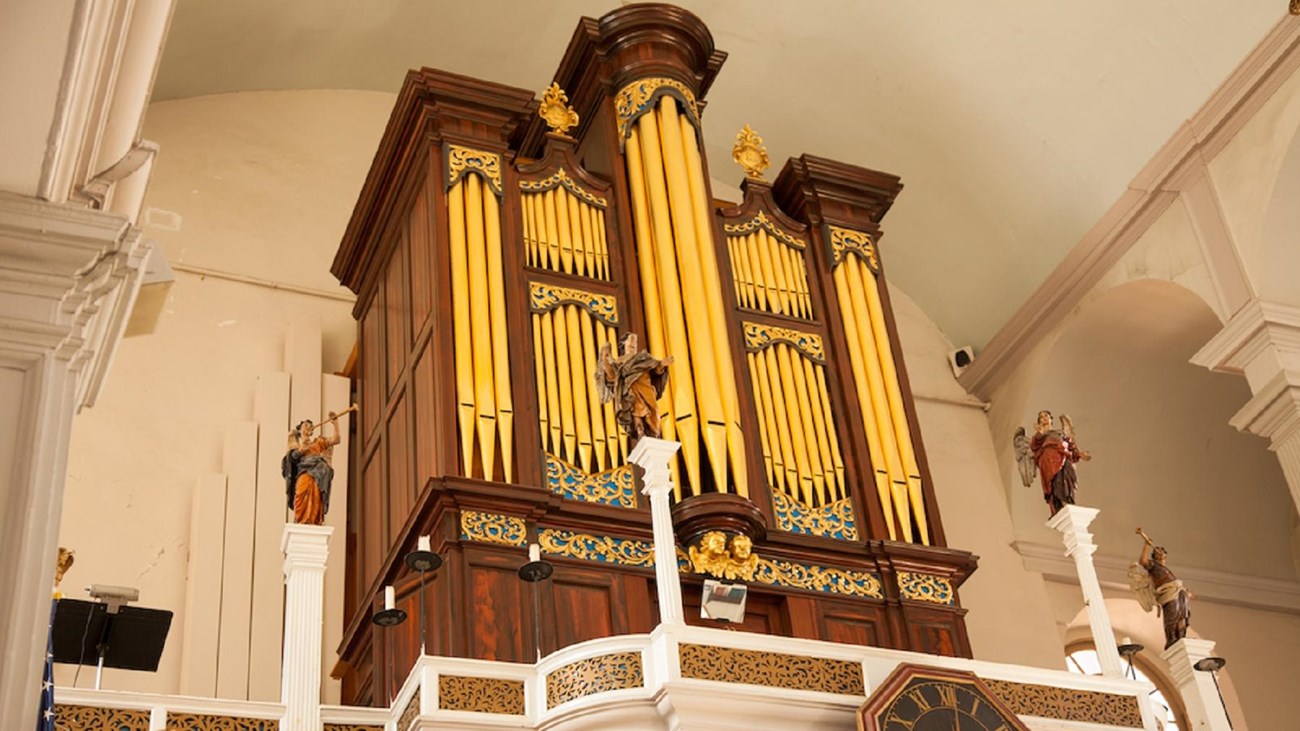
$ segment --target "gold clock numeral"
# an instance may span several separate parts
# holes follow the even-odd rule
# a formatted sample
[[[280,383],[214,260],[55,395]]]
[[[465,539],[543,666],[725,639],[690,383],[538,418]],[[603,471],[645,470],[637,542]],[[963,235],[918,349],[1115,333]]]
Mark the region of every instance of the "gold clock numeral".
[[[915,726],[915,720],[906,720],[891,713],[886,720],[886,728],[898,725],[909,731]]]
[[[915,688],[907,692],[906,697],[914,703],[920,710],[923,713],[930,710],[932,706],[929,701],[925,697],[921,688]]]
[[[950,685],[940,685],[935,687],[939,694],[941,704],[945,707],[950,708],[957,708],[957,687]]]

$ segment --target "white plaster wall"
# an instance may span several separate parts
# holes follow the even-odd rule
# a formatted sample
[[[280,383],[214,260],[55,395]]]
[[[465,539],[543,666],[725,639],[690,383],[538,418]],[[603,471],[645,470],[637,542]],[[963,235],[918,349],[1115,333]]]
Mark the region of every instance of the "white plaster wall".
[[[223,436],[230,422],[251,420],[257,375],[283,369],[286,329],[291,317],[306,315],[321,318],[324,372],[341,370],[356,338],[350,305],[328,270],[393,102],[392,95],[365,92],[305,91],[234,94],[153,104],[148,113],[144,133],[162,148],[146,200],[145,234],[161,242],[178,273],[154,333],[123,340],[112,376],[94,409],[84,411],[74,422],[60,544],[77,550],[77,561],[64,585],[69,597],[84,597],[80,588],[95,582],[139,587],[141,604],[177,612],[159,673],[106,672],[104,688],[177,693],[184,612],[191,497],[199,473],[220,471]],[[290,284],[308,291],[291,291],[228,279],[226,275]],[[188,265],[222,273],[207,277],[185,269]],[[72,673],[60,667],[59,682],[70,684]],[[86,687],[94,675],[83,670],[79,686]]]
[[[1061,637],[1053,622],[1041,574],[1025,570],[1020,558],[1011,546],[1016,534],[1006,506],[985,412],[977,405],[958,405],[945,400],[974,402],[956,382],[945,358],[953,346],[918,306],[897,287],[891,286],[890,293],[908,374],[916,398],[917,412],[948,544],[979,555],[979,568],[959,591],[962,606],[969,610],[966,622],[975,658],[1059,669],[1063,661]]]

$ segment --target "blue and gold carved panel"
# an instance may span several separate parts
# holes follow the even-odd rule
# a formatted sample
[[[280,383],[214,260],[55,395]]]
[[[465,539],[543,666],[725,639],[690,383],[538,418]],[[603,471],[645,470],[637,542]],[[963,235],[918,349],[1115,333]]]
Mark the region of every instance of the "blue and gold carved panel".
[[[523,546],[527,544],[527,531],[524,519],[516,516],[509,516],[472,510],[462,510],[460,516],[461,540],[516,546]]]
[[[582,187],[568,175],[564,168],[559,168],[554,174],[545,179],[537,181],[521,181],[519,186],[522,191],[530,193],[541,193],[561,186],[585,202],[600,208],[606,208],[608,204],[605,198],[597,196]]]
[[[589,475],[549,453],[545,455],[547,487],[551,492],[570,499],[624,508],[636,508],[633,467],[629,464]]]
[[[858,256],[865,262],[873,273],[880,274],[880,264],[874,243],[868,233],[831,225],[829,227],[831,248],[832,270],[842,262],[845,255],[850,253]]]
[[[802,238],[792,235],[776,225],[772,220],[765,215],[763,211],[759,211],[754,217],[740,223],[724,223],[724,232],[730,236],[742,236],[762,229],[781,242],[793,248],[804,249],[806,245]]]
[[[858,597],[883,599],[882,583],[877,575],[864,571],[835,568],[776,559],[760,558],[759,565],[755,573],[755,581],[759,583]]]
[[[943,605],[951,605],[955,604],[956,595],[951,583],[946,577],[902,571],[896,573],[901,598]]]
[[[847,498],[818,508],[813,508],[776,490],[772,491],[773,507],[778,529],[782,531],[852,541],[859,540],[851,498]]]
[[[619,322],[616,302],[614,296],[592,293],[581,290],[534,281],[530,283],[529,309],[534,313],[543,313],[565,304],[575,304],[584,308],[594,317],[610,325],[616,326]]]
[[[745,349],[750,352],[758,352],[779,342],[788,344],[801,354],[819,364],[826,362],[822,338],[819,335],[792,329],[749,322],[743,322]]]
[[[649,568],[654,566],[653,546],[650,542],[627,538],[589,534],[557,529],[545,528],[538,532],[538,542],[543,553],[582,560]]]
[[[620,147],[627,138],[635,121],[643,114],[650,110],[657,99],[665,94],[673,96],[681,102],[684,112],[698,132],[700,126],[699,106],[693,91],[687,86],[676,80],[664,77],[652,77],[634,81],[624,86],[617,94],[615,100],[615,110],[618,121],[620,140]]]

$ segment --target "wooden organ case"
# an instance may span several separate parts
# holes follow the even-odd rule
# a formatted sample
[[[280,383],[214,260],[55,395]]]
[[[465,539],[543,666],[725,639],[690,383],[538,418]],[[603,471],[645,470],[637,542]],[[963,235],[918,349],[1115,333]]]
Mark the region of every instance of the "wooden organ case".
[[[358,298],[357,420],[347,538],[346,626],[338,669],[347,704],[383,704],[420,655],[419,579],[402,561],[424,534],[447,561],[427,586],[428,654],[523,662],[585,639],[652,630],[657,614],[649,512],[611,406],[599,403],[592,380],[598,349],[634,332],[650,353],[676,357],[661,407],[665,438],[683,443],[674,470],[675,516],[687,617],[697,617],[702,579],[684,552],[711,531],[750,537],[757,557],[743,630],[962,656],[971,653],[956,589],[976,567],[973,555],[946,547],[877,248],[881,221],[902,187],[896,176],[807,155],[788,161],[772,184],[748,174],[740,206],[716,205],[700,135],[705,94],[725,59],[700,20],[675,6],[634,4],[579,24],[554,78],[577,112],[550,132],[532,92],[430,69],[409,72],[332,268]],[[557,568],[540,587],[540,637],[534,637],[532,589],[515,575],[533,541]],[[387,631],[370,624],[389,584],[413,620]],[[767,157],[747,128],[737,145],[737,158]],[[542,105],[551,117],[557,108],[554,90]]]

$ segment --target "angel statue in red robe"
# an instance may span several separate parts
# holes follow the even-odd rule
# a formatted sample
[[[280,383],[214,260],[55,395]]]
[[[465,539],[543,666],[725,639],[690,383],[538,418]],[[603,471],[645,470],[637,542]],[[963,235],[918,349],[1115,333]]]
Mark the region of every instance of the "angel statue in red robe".
[[[1023,427],[1017,430],[1014,441],[1022,480],[1027,487],[1031,484],[1034,472],[1038,472],[1045,500],[1049,506],[1050,515],[1054,515],[1067,504],[1074,505],[1077,486],[1077,476],[1074,465],[1078,462],[1091,460],[1091,454],[1078,448],[1072,422],[1068,415],[1060,415],[1060,429],[1054,428],[1051,411],[1039,411],[1034,435],[1027,439]]]

